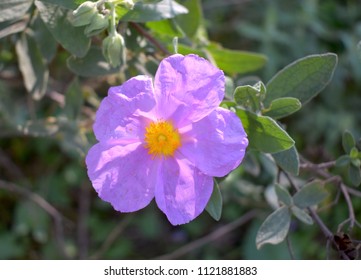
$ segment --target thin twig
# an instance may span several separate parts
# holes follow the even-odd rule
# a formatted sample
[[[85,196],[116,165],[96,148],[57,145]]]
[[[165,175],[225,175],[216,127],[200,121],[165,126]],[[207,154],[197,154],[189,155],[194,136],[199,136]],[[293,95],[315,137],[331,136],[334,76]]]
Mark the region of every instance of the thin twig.
[[[114,228],[110,233],[107,238],[99,249],[91,256],[90,255],[90,259],[100,259],[103,255],[113,244],[118,239],[120,235],[128,225],[130,223],[131,219],[129,216],[128,217],[124,219],[117,225]]]
[[[300,168],[303,169],[327,169],[335,166],[336,162],[337,161],[329,161],[331,162],[326,162],[318,164],[311,163],[309,162],[305,162],[301,164],[300,163]]]
[[[333,238],[333,234],[323,222],[318,215],[315,210],[311,208],[307,208],[309,211],[311,215],[311,216],[314,220],[319,226],[321,230],[327,238],[327,239],[331,239]],[[301,189],[295,184],[290,176],[287,172],[283,171],[291,186],[298,191]]]
[[[64,258],[69,259],[70,257],[65,249],[65,243],[63,223],[63,216],[49,203],[43,198],[39,195],[17,185],[13,183],[0,180],[0,188],[5,190],[19,194],[32,201],[35,203],[51,216],[53,218],[55,226],[55,233],[58,247],[60,251]]]
[[[330,247],[331,243],[329,239],[327,239],[326,248],[326,259],[329,260],[330,258]]]
[[[295,256],[292,245],[290,240],[289,235],[287,235],[286,240],[287,245],[290,256],[292,260],[295,260]]]
[[[131,26],[133,26],[136,31],[143,36],[157,48],[162,51],[165,55],[169,55],[171,54],[162,44],[143,28],[138,24],[133,22],[130,22]]]
[[[340,183],[340,187],[346,201],[348,207],[350,223],[350,228],[353,228],[356,220],[354,210],[351,199],[347,190],[346,186],[342,183]]]
[[[216,240],[248,222],[252,219],[257,215],[257,210],[251,210],[246,213],[238,219],[230,223],[219,228],[213,232],[201,238],[189,243],[182,247],[168,254],[162,255],[154,259],[176,259],[189,253],[211,242]]]
[[[360,198],[361,198],[361,191],[356,190],[350,187],[345,186],[347,187],[346,188],[348,192],[349,193]]]
[[[315,222],[320,228],[327,240],[327,242],[332,242],[336,247],[337,249],[337,243],[335,242],[333,234],[329,228],[324,224],[322,220],[314,209],[310,207],[307,208],[307,209]],[[293,188],[295,188],[298,192],[300,188],[295,184],[294,184],[292,179],[288,173],[284,171],[283,171],[288,180]],[[349,258],[344,252],[339,250],[339,252],[342,258],[348,260]]]
[[[318,168],[319,164],[314,164],[303,159],[305,163],[301,164],[305,167],[304,168],[308,169],[319,176],[320,176],[327,180],[334,180],[336,179],[339,183],[338,185],[342,192],[346,202],[348,209],[349,212],[349,216],[350,228],[353,228],[355,224],[356,220],[352,203],[349,193],[347,188],[339,177],[335,176],[327,171],[321,168]],[[330,162],[325,164],[325,166],[333,166],[330,164],[334,162]]]

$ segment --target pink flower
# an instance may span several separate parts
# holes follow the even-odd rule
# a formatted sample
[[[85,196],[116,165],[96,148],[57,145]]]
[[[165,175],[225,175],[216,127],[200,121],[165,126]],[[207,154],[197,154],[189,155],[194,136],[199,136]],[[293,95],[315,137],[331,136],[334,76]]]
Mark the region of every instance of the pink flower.
[[[110,203],[119,212],[132,212],[144,208],[155,198],[156,203],[173,225],[184,224],[196,218],[205,208],[210,198],[213,188],[213,177],[223,177],[241,163],[248,143],[247,136],[239,118],[231,111],[218,107],[224,96],[224,88],[225,80],[223,72],[212,65],[206,60],[195,55],[184,56],[176,54],[165,59],[160,63],[153,85],[151,77],[137,76],[118,86],[110,88],[107,96],[102,102],[97,113],[93,131],[98,141],[88,152],[86,162],[89,177],[100,198]]]

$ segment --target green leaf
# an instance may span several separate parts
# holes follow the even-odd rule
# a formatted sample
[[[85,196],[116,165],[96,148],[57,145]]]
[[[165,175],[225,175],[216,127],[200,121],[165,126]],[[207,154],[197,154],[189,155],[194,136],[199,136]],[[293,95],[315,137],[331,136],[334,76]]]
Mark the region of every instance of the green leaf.
[[[78,57],[84,57],[87,53],[90,47],[90,39],[84,35],[84,27],[74,27],[71,23],[69,19],[69,14],[71,11],[63,7],[53,4],[40,1],[35,1],[36,6],[40,12],[40,16],[55,39],[57,41],[68,51],[74,55]],[[76,37],[76,42],[74,41]]]
[[[333,75],[337,62],[337,55],[328,52],[327,54],[307,56],[292,63],[279,72],[271,79],[267,85],[267,94],[265,100],[265,105],[268,106],[271,104],[272,100],[283,97],[293,97],[299,99],[302,104],[306,103],[320,92],[330,81]]]
[[[48,3],[57,5],[71,10],[75,10],[80,4],[81,3],[77,3],[77,1],[71,0],[41,0],[42,2],[46,2]],[[79,1],[80,2],[85,2],[85,0],[83,1]]]
[[[91,47],[89,51],[85,57],[79,58],[72,56],[68,58],[67,63],[68,66],[71,71],[80,76],[89,77],[93,77],[98,76],[107,75],[119,72],[120,67],[112,68],[111,65],[105,61],[101,48],[97,47]]]
[[[342,145],[344,150],[348,155],[351,152],[352,148],[356,146],[355,140],[353,136],[349,131],[345,131],[343,134],[342,139]]]
[[[350,158],[353,160],[358,159],[359,153],[358,149],[356,147],[352,147],[349,153]]]
[[[358,150],[361,150],[361,138],[359,138],[356,142],[356,146]]]
[[[351,156],[351,164],[356,167],[359,168],[361,167],[361,160],[358,158],[352,158]],[[359,155],[360,157],[361,153],[358,153],[358,157]]]
[[[157,3],[163,0],[136,0],[133,2],[137,2],[140,1],[144,3],[151,4]]]
[[[39,242],[42,243],[46,242],[48,237],[48,230],[47,228],[50,220],[48,215],[44,211],[44,210],[39,207],[35,204],[29,201],[25,201],[17,205],[15,219],[15,225],[14,227],[16,232],[20,235],[26,235],[29,231],[33,235],[34,239]]]
[[[150,4],[139,2],[135,4],[133,9],[129,11],[121,17],[121,21],[142,22],[157,21],[165,19],[173,18],[178,15],[187,13],[189,11],[185,7],[172,0],[163,0],[154,4]]]
[[[260,227],[257,233],[256,239],[256,243],[257,249],[260,249],[263,245],[268,243],[271,244],[278,244],[284,240],[289,230],[291,220],[290,213],[288,207],[284,206],[278,209],[270,215],[265,220]]]
[[[232,99],[234,95],[235,87],[233,80],[233,79],[228,76],[225,76],[225,99]]]
[[[336,161],[336,164],[334,164],[338,167],[346,166],[347,165],[351,163],[351,159],[349,155],[344,155],[340,156]]]
[[[360,185],[361,183],[361,173],[360,168],[357,167],[351,164],[349,167],[349,178],[352,184],[356,187]]]
[[[24,16],[32,4],[33,0],[2,0],[0,3],[0,22],[11,20],[18,19]]]
[[[69,86],[66,91],[65,96],[65,104],[64,111],[67,117],[72,120],[76,120],[80,114],[82,105],[83,105],[83,97],[81,88],[79,82],[77,78],[75,78]]]
[[[272,119],[268,117],[263,116],[259,116],[255,114],[245,110],[237,109],[236,112],[240,118],[246,132],[248,136],[249,142],[249,148],[253,148],[265,153],[275,153],[290,149],[295,143],[293,139]]]
[[[303,186],[293,197],[294,204],[301,209],[316,205],[321,202],[328,196],[328,192],[326,191],[324,187],[324,183],[318,180],[315,180]]]
[[[226,100],[224,101],[222,101],[220,105],[220,107],[222,107],[228,109],[234,108],[234,111],[237,106],[235,102]]]
[[[0,233],[0,259],[2,260],[6,260],[22,258],[22,255],[23,257],[25,252],[24,252],[26,247],[22,245],[19,241],[18,237],[9,230],[5,231],[3,229]]]
[[[283,203],[284,205],[289,206],[293,203],[292,197],[291,196],[288,190],[284,187],[279,184],[275,184],[275,190],[279,201]]]
[[[34,30],[34,37],[38,45],[40,51],[42,55],[47,61],[49,63],[54,57],[56,53],[58,45],[56,41],[40,17],[41,16],[37,16],[35,20],[34,19],[32,27]]]
[[[19,66],[21,72],[23,76],[25,87],[31,95],[33,99],[37,100],[41,99],[44,95],[46,91],[49,74],[48,70],[44,62],[41,54],[38,48],[38,45],[32,37],[27,35],[26,33],[22,33],[19,40],[17,40],[16,45],[16,50],[18,58]]]
[[[284,170],[294,175],[298,175],[299,173],[299,156],[297,150],[295,146],[294,146],[290,148],[290,149],[276,153],[272,154],[272,156],[275,160],[278,166],[279,166]]]
[[[297,218],[302,222],[306,224],[311,225],[313,224],[313,220],[311,216],[304,210],[297,207],[297,206],[293,206],[290,208],[292,212],[296,217]]]
[[[147,22],[146,25],[149,29],[153,30],[154,32],[162,35],[166,35],[172,37],[184,37],[184,33],[182,31],[173,19],[169,19],[167,20],[157,21],[151,22]]]
[[[221,193],[219,187],[219,186],[215,179],[214,182],[214,186],[212,194],[210,199],[206,207],[206,211],[210,214],[211,217],[217,221],[219,221],[221,217],[222,209],[223,202]]]
[[[271,102],[270,107],[262,111],[262,115],[268,116],[274,119],[280,119],[284,117],[288,116],[294,113],[299,110],[302,106],[301,102],[296,98],[288,97],[283,97],[285,98],[281,98],[275,99]]]
[[[51,136],[58,132],[59,130],[59,126],[57,122],[54,118],[51,118],[47,119],[41,119],[32,121],[28,121],[24,124],[20,125],[17,125],[17,130],[23,134],[26,135],[37,137],[46,137]]]
[[[253,111],[256,112],[260,110],[260,92],[255,88],[249,85],[244,85],[246,86],[240,86],[235,89],[234,95],[234,99],[237,104],[242,106],[245,108],[249,108]]]
[[[266,64],[267,58],[263,55],[255,53],[243,51],[239,51],[220,48],[217,48],[212,45],[206,48],[211,54],[215,61],[218,67],[227,73],[232,74],[242,74],[260,69]]]
[[[193,38],[197,35],[200,28],[203,28],[203,20],[202,9],[201,5],[200,0],[185,0],[180,3],[190,11],[188,13],[177,16],[176,20],[179,25],[181,28],[189,38]]]

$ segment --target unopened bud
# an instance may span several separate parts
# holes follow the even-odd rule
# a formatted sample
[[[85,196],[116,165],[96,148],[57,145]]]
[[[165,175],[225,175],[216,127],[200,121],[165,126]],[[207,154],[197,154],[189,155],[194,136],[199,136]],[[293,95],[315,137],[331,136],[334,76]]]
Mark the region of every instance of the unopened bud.
[[[91,21],[93,16],[98,13],[97,7],[95,2],[87,1],[83,3],[75,10],[73,12],[72,24],[75,26],[83,26],[89,24]]]
[[[109,17],[99,13],[98,13],[93,16],[89,25],[85,28],[84,32],[86,36],[90,37],[95,35],[99,33],[109,26]]]
[[[116,33],[114,35],[110,35],[106,38],[103,41],[102,48],[103,54],[106,59],[111,66],[115,67],[119,66],[123,61],[124,63],[125,51],[124,40],[122,36],[120,34]]]

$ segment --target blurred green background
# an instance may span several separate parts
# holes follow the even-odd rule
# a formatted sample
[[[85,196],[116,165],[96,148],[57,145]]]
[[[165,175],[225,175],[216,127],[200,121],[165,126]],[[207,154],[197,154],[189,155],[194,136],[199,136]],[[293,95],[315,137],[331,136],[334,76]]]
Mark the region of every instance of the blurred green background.
[[[118,83],[120,78],[112,76],[94,79],[82,79],[83,99],[76,99],[68,88],[69,84],[79,86],[66,66],[67,53],[60,49],[50,64],[50,82],[55,90],[40,102],[33,102],[22,85],[12,38],[0,39],[0,259],[62,259],[66,258],[95,259],[138,259],[161,258],[190,259],[290,259],[286,242],[276,246],[266,245],[260,251],[255,248],[255,236],[260,224],[271,211],[264,195],[276,171],[267,157],[249,154],[243,165],[220,184],[224,202],[222,217],[218,223],[205,212],[190,224],[172,227],[154,203],[141,211],[129,214],[122,214],[115,211],[109,205],[98,198],[87,177],[83,154],[94,140],[91,130],[93,110],[105,95],[110,84]],[[202,10],[210,40],[218,42],[230,49],[255,51],[268,56],[268,62],[262,70],[252,74],[266,82],[280,69],[295,60],[309,54],[333,52],[339,56],[339,63],[331,84],[301,111],[285,120],[289,134],[296,140],[296,146],[302,155],[315,162],[329,161],[341,155],[341,133],[346,129],[352,132],[357,138],[361,136],[361,51],[356,47],[361,39],[361,3],[357,0],[306,0],[302,1],[274,0],[202,0]],[[305,259],[325,259],[327,255],[326,242],[317,225],[307,226],[295,221],[291,224],[290,239],[296,258]],[[323,212],[320,216],[333,231],[348,216],[346,204],[342,201]],[[356,216],[361,217],[361,200],[353,199]],[[235,84],[240,85],[253,76],[234,76]],[[14,125],[28,119],[35,120],[20,128],[14,130]],[[64,93],[69,98],[73,98],[71,107],[64,105]],[[353,234],[361,240],[360,229]],[[133,75],[139,74],[133,68]]]

